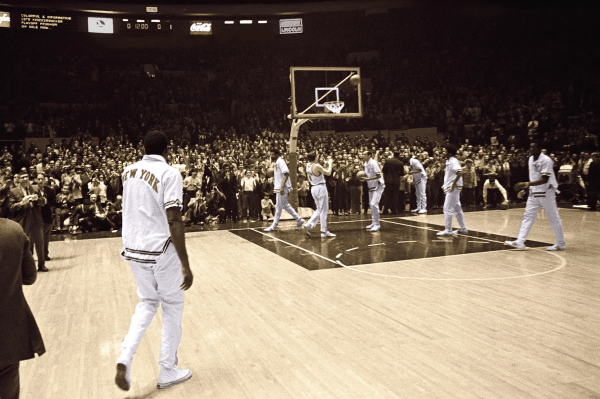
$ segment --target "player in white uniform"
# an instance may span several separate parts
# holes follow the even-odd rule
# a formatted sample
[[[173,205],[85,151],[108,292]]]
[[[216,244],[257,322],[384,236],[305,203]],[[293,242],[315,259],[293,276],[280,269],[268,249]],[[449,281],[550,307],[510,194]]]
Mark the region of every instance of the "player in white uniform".
[[[362,153],[364,164],[364,169],[366,176],[360,179],[362,181],[366,181],[369,189],[369,203],[371,211],[372,223],[366,227],[369,231],[375,232],[380,230],[379,209],[379,203],[385,188],[384,180],[378,162],[372,158],[372,152],[368,150]]]
[[[562,228],[562,223],[558,211],[555,197],[558,192],[558,184],[553,169],[553,162],[551,158],[541,152],[540,144],[536,141],[531,141],[530,148],[533,155],[529,159],[529,178],[530,182],[520,182],[515,185],[515,191],[526,189],[530,190],[518,237],[515,241],[506,241],[505,244],[521,250],[525,248],[525,241],[536,218],[540,207],[544,209],[556,239],[556,243],[546,249],[549,251],[561,251],[566,249]]]
[[[408,163],[410,167],[410,171],[407,173],[413,175],[414,182],[415,188],[415,192],[417,199],[417,208],[410,212],[415,213],[423,214],[427,213],[427,199],[426,194],[427,180],[427,176],[425,170],[423,166],[419,160],[415,158],[411,158],[411,159],[404,163]]]
[[[281,156],[280,151],[276,148],[272,148],[270,152],[271,159],[277,157],[274,167],[274,191],[276,194],[276,209],[274,219],[272,225],[264,230],[266,232],[270,232],[276,229],[280,219],[283,208],[296,220],[297,224],[296,231],[304,224],[305,220],[300,217],[288,202],[288,195],[292,190],[292,186],[289,177],[289,170],[287,165]]]
[[[193,277],[189,264],[185,243],[184,226],[181,215],[182,205],[182,179],[180,173],[166,163],[168,139],[161,131],[151,131],[144,138],[145,155],[142,160],[125,168],[122,175],[123,189],[122,258],[129,262],[137,284],[137,291],[140,301],[136,307],[128,332],[120,346],[121,354],[117,361],[117,373],[115,381],[119,388],[128,391],[131,385],[131,361],[146,330],[160,306],[162,307],[162,341],[159,361],[160,369],[157,388],[166,388],[190,379],[193,374],[189,369],[177,369],[177,350],[181,341],[184,292],[192,285]]]
[[[455,235],[456,233],[467,234],[467,231],[460,201],[460,194],[463,185],[462,170],[460,163],[456,157],[457,148],[454,145],[450,144],[446,146],[446,155],[448,158],[446,162],[444,182],[442,187],[445,194],[444,210],[445,220],[445,230],[437,233],[438,236],[446,236]],[[456,231],[452,231],[453,216],[456,216],[460,229]]]
[[[335,237],[335,235],[327,230],[327,222],[329,206],[329,198],[324,175],[330,176],[332,171],[332,165],[333,161],[330,156],[328,160],[328,165],[326,169],[318,163],[314,163],[316,157],[315,153],[311,153],[307,155],[308,162],[306,166],[306,172],[311,188],[311,193],[315,201],[316,207],[317,208],[309,220],[304,226],[309,237],[311,236],[310,229],[315,226],[318,220],[320,219],[321,229],[321,238],[331,237]]]

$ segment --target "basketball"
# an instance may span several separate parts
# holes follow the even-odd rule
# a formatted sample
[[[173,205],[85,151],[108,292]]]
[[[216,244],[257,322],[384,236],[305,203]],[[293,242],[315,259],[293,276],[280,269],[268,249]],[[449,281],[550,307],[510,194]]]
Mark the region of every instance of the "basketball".
[[[357,86],[360,82],[360,77],[357,73],[350,78],[350,83],[355,86]]]
[[[267,177],[273,177],[274,175],[274,169],[272,168],[268,168],[266,172]]]
[[[358,179],[366,178],[366,173],[363,171],[358,171],[356,175]]]

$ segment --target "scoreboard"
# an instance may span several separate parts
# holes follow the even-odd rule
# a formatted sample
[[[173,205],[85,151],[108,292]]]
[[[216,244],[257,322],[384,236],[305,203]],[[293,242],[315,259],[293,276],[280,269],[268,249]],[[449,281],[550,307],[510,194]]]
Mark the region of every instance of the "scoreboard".
[[[166,34],[175,32],[184,33],[190,30],[190,26],[188,21],[159,17],[155,15],[151,18],[147,16],[132,16],[126,15],[118,17],[112,16],[108,17],[100,15],[91,16],[65,12],[50,12],[17,11],[13,10],[7,11],[2,10],[0,5],[0,33],[4,27],[13,30],[57,31],[64,32],[84,32],[105,34],[122,33],[147,33]]]
[[[223,17],[214,19],[198,19],[198,17],[174,16],[165,16],[158,14],[133,15],[125,13],[120,13],[72,11],[40,10],[12,8],[0,6],[0,35],[4,29],[27,31],[86,32],[96,34],[142,34],[146,33],[159,35],[173,33],[191,35],[213,35],[216,27],[217,34],[234,31],[271,31],[278,34],[277,21],[258,20],[254,20],[254,26],[248,24],[248,20],[232,21]],[[293,33],[288,31],[291,27],[284,33]],[[301,21],[300,18],[293,21]]]

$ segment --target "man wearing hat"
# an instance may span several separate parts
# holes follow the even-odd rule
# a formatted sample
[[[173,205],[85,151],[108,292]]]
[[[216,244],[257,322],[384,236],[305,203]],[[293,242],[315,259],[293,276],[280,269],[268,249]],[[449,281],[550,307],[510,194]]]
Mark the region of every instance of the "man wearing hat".
[[[48,270],[45,266],[45,254],[43,234],[43,221],[40,207],[45,205],[47,200],[40,191],[39,187],[31,185],[28,173],[21,173],[20,178],[19,185],[11,189],[9,195],[9,206],[12,213],[12,219],[21,225],[28,237],[30,242],[35,248],[38,260],[38,271],[48,272]]]

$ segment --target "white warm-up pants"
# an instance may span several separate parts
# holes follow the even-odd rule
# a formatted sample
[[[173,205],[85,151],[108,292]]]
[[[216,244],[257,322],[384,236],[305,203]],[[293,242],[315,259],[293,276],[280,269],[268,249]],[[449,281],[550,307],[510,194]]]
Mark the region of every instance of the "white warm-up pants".
[[[552,188],[544,193],[536,193],[530,192],[523,217],[517,240],[517,243],[524,244],[537,216],[539,208],[542,207],[546,213],[550,226],[552,229],[556,238],[556,243],[560,246],[565,246],[565,243],[562,228],[562,223],[558,211],[555,197],[556,193]]]
[[[159,304],[162,308],[162,338],[159,362],[160,366],[167,369],[174,367],[177,363],[177,352],[182,336],[182,321],[184,302],[184,292],[180,287],[183,281],[182,266],[174,246],[171,242],[165,253],[156,258],[156,264],[130,262],[130,266],[135,278],[138,287],[137,291],[140,301],[137,305],[128,331],[120,347],[123,356],[131,359],[135,353],[147,328],[158,310]]]
[[[297,223],[301,223],[302,219],[296,212],[288,202],[288,195],[291,190],[286,186],[283,193],[276,193],[276,207],[274,219],[271,227],[275,228],[278,224],[283,210],[284,209],[295,219]]]
[[[460,202],[460,192],[457,188],[453,191],[449,192],[445,194],[445,200],[443,209],[445,217],[445,232],[452,232],[453,216],[455,216],[461,229],[466,229],[464,214]]]
[[[415,209],[422,210],[427,210],[427,199],[426,195],[427,179],[422,177],[420,180],[415,180],[415,192],[416,196],[417,208]]]
[[[383,185],[379,185],[375,188],[369,188],[369,205],[371,210],[372,222],[373,226],[380,226],[380,221],[379,217],[380,215],[379,208],[379,204],[383,193],[385,188]]]
[[[309,220],[306,224],[309,228],[314,227],[320,218],[321,232],[323,233],[327,232],[327,223],[329,206],[328,202],[329,200],[328,196],[328,192],[325,184],[320,184],[311,187],[311,193],[316,205],[316,209]]]

